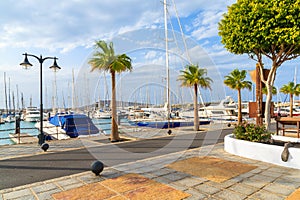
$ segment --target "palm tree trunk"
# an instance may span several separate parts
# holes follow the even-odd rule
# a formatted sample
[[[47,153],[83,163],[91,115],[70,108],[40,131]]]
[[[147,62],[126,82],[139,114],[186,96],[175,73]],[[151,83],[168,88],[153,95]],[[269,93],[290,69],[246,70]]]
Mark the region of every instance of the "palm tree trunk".
[[[290,94],[290,117],[293,117],[293,94]]]
[[[111,129],[111,142],[119,141],[120,140],[118,132],[117,116],[116,109],[116,99],[115,78],[115,71],[111,71],[112,89],[111,109],[112,111]]]
[[[198,87],[196,83],[194,86],[194,130],[197,131],[199,130],[199,123],[198,108],[198,99],[197,95],[198,97],[197,93],[198,89],[196,88]]]
[[[239,88],[238,93],[238,124],[241,124],[242,120],[242,103],[241,100],[242,102],[241,97],[241,91]]]

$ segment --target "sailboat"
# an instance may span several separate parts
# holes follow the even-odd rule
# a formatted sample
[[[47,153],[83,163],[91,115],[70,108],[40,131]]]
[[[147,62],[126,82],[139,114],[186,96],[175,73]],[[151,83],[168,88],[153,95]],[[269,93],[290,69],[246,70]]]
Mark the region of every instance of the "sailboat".
[[[168,38],[167,14],[167,0],[164,0],[163,5],[164,3],[164,31],[165,43],[166,77],[167,82],[166,87],[166,91],[167,93],[166,98],[167,102],[165,104],[164,108],[148,109],[150,108],[142,108],[140,113],[143,118],[129,119],[128,121],[130,125],[164,129],[171,128],[181,127],[186,126],[193,126],[195,122],[190,119],[179,117],[180,114],[172,112],[171,108],[170,97],[170,76],[169,61]],[[211,120],[207,119],[199,119],[199,125],[205,125],[210,124]]]
[[[15,119],[11,112],[11,103],[10,88],[10,77],[9,80],[9,88],[8,93],[7,95],[6,80],[6,74],[4,71],[4,79],[5,91],[5,95],[6,111],[6,115],[4,115],[2,116],[5,123],[10,123],[15,122]],[[8,95],[8,100],[9,106],[7,103],[7,97]]]
[[[102,109],[100,108],[101,106],[101,101],[99,96],[98,106],[97,110],[95,110],[93,114],[93,118],[98,119],[111,119],[112,117],[111,112],[109,108],[108,103],[111,103],[107,101],[108,97],[108,92],[106,78],[105,72],[103,75],[104,79],[104,95],[105,97],[103,102],[102,103]],[[99,82],[98,83],[99,85]]]

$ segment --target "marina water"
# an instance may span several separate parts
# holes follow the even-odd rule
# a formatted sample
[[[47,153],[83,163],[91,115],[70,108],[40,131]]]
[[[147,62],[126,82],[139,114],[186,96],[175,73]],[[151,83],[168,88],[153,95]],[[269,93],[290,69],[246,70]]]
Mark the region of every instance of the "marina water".
[[[10,138],[9,134],[15,133],[15,122],[11,123],[0,124],[0,145],[3,145],[14,144],[14,143]],[[36,128],[35,127],[35,122],[20,121],[20,133],[26,133],[33,136],[37,136],[39,134],[39,130]],[[98,127],[100,131],[104,131],[104,134],[108,135],[110,134],[111,126],[111,119],[92,119],[92,120],[97,127]]]

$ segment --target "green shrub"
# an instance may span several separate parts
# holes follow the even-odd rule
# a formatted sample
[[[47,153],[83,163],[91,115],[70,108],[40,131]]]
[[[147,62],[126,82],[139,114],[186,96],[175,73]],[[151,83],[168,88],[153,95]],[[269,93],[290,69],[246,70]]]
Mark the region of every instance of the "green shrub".
[[[255,142],[266,142],[271,139],[271,135],[272,133],[266,130],[265,126],[258,126],[254,124],[253,124],[243,123],[245,124],[237,125],[233,131],[234,136],[238,139],[250,141]]]

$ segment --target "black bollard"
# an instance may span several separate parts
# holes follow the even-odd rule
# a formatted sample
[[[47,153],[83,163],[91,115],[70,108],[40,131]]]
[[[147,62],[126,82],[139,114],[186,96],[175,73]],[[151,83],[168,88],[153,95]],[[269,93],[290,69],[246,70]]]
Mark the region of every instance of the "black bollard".
[[[46,152],[48,150],[49,146],[49,144],[48,143],[44,143],[41,145],[41,149],[45,150],[43,151]]]
[[[91,166],[91,169],[93,173],[97,176],[102,172],[104,168],[104,164],[102,162],[97,160],[98,161],[94,161]]]

